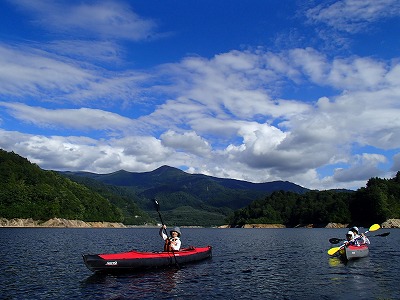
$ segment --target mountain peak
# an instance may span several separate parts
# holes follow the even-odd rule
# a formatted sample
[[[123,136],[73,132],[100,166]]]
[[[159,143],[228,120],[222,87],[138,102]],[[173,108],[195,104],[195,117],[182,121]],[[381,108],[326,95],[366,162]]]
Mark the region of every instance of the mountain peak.
[[[165,175],[166,173],[169,174],[179,175],[180,174],[185,173],[185,172],[177,168],[165,165],[164,165],[148,173],[152,173],[155,175]]]

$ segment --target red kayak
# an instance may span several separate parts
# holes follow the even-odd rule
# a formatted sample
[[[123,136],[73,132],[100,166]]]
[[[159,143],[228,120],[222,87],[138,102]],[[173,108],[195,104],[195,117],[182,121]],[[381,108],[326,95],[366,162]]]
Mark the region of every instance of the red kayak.
[[[184,264],[203,260],[212,257],[212,249],[211,245],[206,247],[191,247],[182,249],[178,251],[168,252],[145,252],[133,251],[111,254],[82,254],[85,265],[93,272],[113,272],[128,271],[143,270],[151,268],[158,268]]]

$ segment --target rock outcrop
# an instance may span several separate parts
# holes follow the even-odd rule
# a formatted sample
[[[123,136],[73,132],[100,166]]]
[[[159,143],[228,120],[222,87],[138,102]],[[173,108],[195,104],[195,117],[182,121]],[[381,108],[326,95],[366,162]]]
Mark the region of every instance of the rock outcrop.
[[[324,227],[327,228],[347,228],[349,225],[350,224],[334,223],[329,223]]]
[[[4,218],[0,218],[0,227],[50,227],[73,228],[123,228],[127,227],[122,223],[106,222],[86,222],[79,220],[70,220],[59,218],[55,218],[45,221],[46,222],[30,219],[11,219],[9,220]]]
[[[400,219],[388,219],[388,220],[383,223],[382,223],[381,227],[384,228],[400,228]]]
[[[241,228],[286,228],[286,226],[282,224],[246,224]]]

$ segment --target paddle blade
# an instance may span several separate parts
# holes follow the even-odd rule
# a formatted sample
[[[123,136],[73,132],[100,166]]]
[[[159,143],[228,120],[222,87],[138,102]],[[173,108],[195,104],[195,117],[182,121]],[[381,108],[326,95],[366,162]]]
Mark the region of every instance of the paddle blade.
[[[375,236],[385,237],[389,235],[390,233],[391,232],[388,232],[384,233],[376,235]]]
[[[339,251],[341,247],[334,247],[330,249],[329,248],[328,253],[329,255],[333,255],[338,251]]]
[[[375,231],[379,229],[380,229],[380,225],[378,224],[373,224],[369,229],[369,231]]]
[[[159,211],[160,207],[158,202],[154,197],[153,202],[154,200],[154,205],[156,210]]]
[[[337,244],[342,241],[344,240],[342,239],[336,238],[332,238],[328,240],[330,241],[329,242],[332,244]]]

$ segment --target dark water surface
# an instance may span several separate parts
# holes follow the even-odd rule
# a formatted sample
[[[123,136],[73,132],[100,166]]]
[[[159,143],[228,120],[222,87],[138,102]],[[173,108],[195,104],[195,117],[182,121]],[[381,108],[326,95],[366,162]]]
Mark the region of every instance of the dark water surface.
[[[95,275],[85,267],[81,257],[81,253],[104,253],[119,252],[135,249],[142,251],[158,251],[162,249],[163,243],[156,228],[103,229],[29,228],[0,228],[0,299],[227,299],[400,299],[400,229],[381,229],[371,235],[370,256],[362,259],[345,264],[336,259],[329,258],[326,252],[332,245],[327,240],[332,237],[343,237],[346,229],[182,229],[183,246],[213,246],[213,258],[202,262],[184,266],[178,270],[174,269],[150,271],[119,275]],[[389,237],[372,237],[372,235],[390,231]]]

